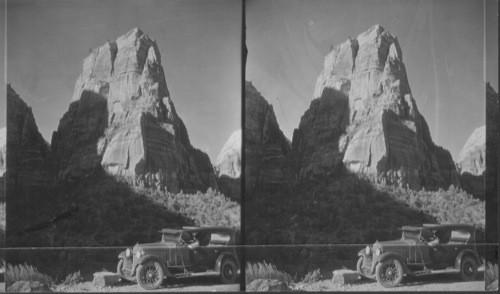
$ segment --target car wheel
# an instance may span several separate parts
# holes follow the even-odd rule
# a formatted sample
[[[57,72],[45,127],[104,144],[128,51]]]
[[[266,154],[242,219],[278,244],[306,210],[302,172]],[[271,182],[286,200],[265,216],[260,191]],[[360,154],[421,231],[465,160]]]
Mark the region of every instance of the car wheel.
[[[462,280],[467,281],[471,281],[476,279],[478,274],[478,266],[476,261],[474,257],[473,257],[469,255],[464,257],[463,258],[460,264],[460,269],[459,273]]]
[[[367,268],[363,268],[363,265],[364,259],[362,255],[358,260],[357,265],[357,271],[361,276],[362,277],[366,278],[370,278],[370,273],[368,269]]]
[[[396,259],[386,259],[377,264],[376,271],[376,278],[379,284],[384,287],[389,288],[397,286],[401,282],[403,278],[403,267],[400,261]]]
[[[138,266],[136,276],[138,284],[144,289],[149,290],[153,290],[158,288],[163,283],[164,279],[164,272],[162,267],[160,263],[156,261],[148,261],[143,264]]]
[[[220,269],[220,277],[221,281],[225,284],[231,284],[236,282],[238,275],[238,269],[237,265],[233,259],[229,258],[225,258],[222,262]]]
[[[123,279],[132,282],[133,282],[136,280],[132,277],[131,277],[123,272],[123,268],[124,260],[122,259],[121,258],[117,266],[117,274]]]

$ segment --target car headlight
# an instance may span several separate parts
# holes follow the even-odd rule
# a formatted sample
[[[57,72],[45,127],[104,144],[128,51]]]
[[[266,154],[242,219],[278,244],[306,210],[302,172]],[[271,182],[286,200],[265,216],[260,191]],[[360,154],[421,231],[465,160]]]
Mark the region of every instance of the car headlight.
[[[365,252],[367,255],[371,254],[371,250],[372,250],[370,246],[368,245],[367,244],[365,251]]]
[[[136,252],[136,257],[137,259],[141,258],[144,254],[145,253],[141,250]]]
[[[378,255],[381,255],[382,253],[382,249],[381,248],[377,248],[375,252],[377,256]]]
[[[129,259],[130,258],[132,254],[130,248],[127,248],[126,251],[126,255]]]

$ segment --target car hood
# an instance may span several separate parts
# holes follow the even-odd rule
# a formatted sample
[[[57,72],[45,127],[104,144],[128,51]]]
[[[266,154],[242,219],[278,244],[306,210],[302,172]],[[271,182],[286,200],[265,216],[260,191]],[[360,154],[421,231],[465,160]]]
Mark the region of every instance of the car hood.
[[[163,248],[174,248],[177,246],[173,243],[161,242],[157,242],[153,243],[148,243],[136,244],[133,249],[133,251],[134,253],[138,251],[139,250],[147,251],[148,250],[153,250]]]
[[[380,248],[395,247],[402,246],[415,245],[416,243],[416,241],[415,240],[407,239],[398,239],[400,240],[383,241],[381,242],[377,241],[374,245],[374,247],[382,247]]]

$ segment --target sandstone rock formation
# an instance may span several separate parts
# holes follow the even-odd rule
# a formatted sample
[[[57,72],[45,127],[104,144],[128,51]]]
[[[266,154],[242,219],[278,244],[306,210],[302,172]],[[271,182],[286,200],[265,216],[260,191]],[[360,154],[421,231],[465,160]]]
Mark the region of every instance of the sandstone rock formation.
[[[117,39],[91,51],[90,55],[83,61],[83,71],[77,81],[69,110],[60,121],[58,129],[53,135],[52,142],[53,156],[56,160],[54,167],[59,181],[86,176],[101,168],[107,173],[127,181],[132,184],[176,192],[182,189],[205,190],[209,187],[218,188],[213,168],[207,155],[191,145],[185,125],[177,114],[168,90],[156,41],[150,38],[140,30],[136,28]]]
[[[484,174],[486,167],[486,126],[482,126],[474,130],[471,136],[469,137],[459,155],[457,163],[457,168],[460,175],[460,184],[463,189],[477,198],[484,200],[484,193],[485,189],[484,182]]]
[[[241,130],[233,132],[222,148],[222,149],[217,158],[215,166],[215,170],[218,178],[218,185],[221,192],[225,195],[233,199],[238,200],[241,198],[241,160],[242,134]]]
[[[350,39],[334,48],[325,58],[324,68],[318,78],[310,107],[302,117],[299,128],[295,130],[292,141],[293,181],[300,181],[337,171],[345,167],[352,172],[365,175],[373,181],[417,189],[424,187],[432,189],[440,187],[447,188],[450,184],[459,185],[457,172],[450,153],[433,143],[427,123],[419,111],[411,92],[398,40],[377,24],[354,39]]]
[[[6,170],[6,127],[0,129],[0,201],[5,201],[5,175],[4,177]]]
[[[233,178],[239,178],[241,174],[241,148],[242,134],[241,130],[236,130],[238,131],[233,132],[229,138],[223,146],[221,151],[218,156],[216,160],[216,171],[219,176],[224,175]]]
[[[12,201],[16,201],[15,197],[25,192],[35,191],[46,184],[47,179],[46,166],[49,153],[49,146],[38,130],[31,108],[26,104],[12,88],[8,84],[7,89],[7,146],[8,154],[6,162],[8,167],[6,175],[8,184],[7,187],[8,191],[17,191],[16,195],[8,194],[13,197]]]
[[[279,188],[284,183],[285,175],[285,159],[290,150],[290,143],[280,130],[272,107],[253,86],[250,82],[245,82],[245,136],[244,140],[245,154],[245,178],[246,190],[249,191],[256,188],[271,189]]]
[[[482,175],[486,167],[485,159],[486,145],[486,126],[481,126],[483,127],[476,128],[466,142],[460,153],[458,158],[457,165],[458,169],[461,174],[466,173],[473,175]]]

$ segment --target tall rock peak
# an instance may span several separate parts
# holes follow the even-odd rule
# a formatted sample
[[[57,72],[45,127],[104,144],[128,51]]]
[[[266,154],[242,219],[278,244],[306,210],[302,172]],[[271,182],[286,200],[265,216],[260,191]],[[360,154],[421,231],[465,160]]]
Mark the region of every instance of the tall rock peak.
[[[424,186],[430,188],[446,187],[451,184],[459,185],[457,172],[449,152],[435,145],[432,141],[427,123],[419,112],[408,82],[403,56],[398,40],[379,25],[375,25],[367,31],[332,48],[325,58],[324,67],[318,78],[310,107],[302,117],[299,127],[294,133],[292,148],[292,155],[294,162],[294,179],[300,180],[337,171],[345,167],[351,172],[365,174],[374,181],[419,189]]]
[[[245,120],[244,124],[245,130],[245,173],[246,189],[249,191],[258,188],[272,189],[280,187],[285,182],[285,159],[290,150],[290,142],[284,135],[280,129],[272,106],[265,99],[250,82],[245,82]]]
[[[7,107],[6,148],[8,151],[4,165],[6,162],[8,189],[18,191],[20,195],[22,192],[31,190],[46,184],[47,180],[46,167],[49,150],[49,146],[38,130],[32,110],[21,98],[10,85],[7,85]],[[16,195],[11,196],[16,198]]]
[[[471,135],[467,140],[464,146],[459,154],[457,163],[458,163],[460,173],[469,173],[472,175],[482,175],[485,169],[486,165],[485,161],[486,143],[486,126],[481,126],[483,127],[476,128]]]
[[[216,168],[218,176],[226,175],[231,178],[239,178],[241,174],[241,159],[242,137],[242,133],[241,129],[232,133],[228,139],[223,146],[221,151],[218,156],[216,160]]]
[[[176,111],[167,87],[159,49],[156,42],[138,28],[134,28],[124,35],[97,48],[93,49],[83,62],[83,70],[76,83],[71,105],[68,111],[61,120],[58,130],[53,135],[52,144],[55,155],[58,160],[56,166],[59,179],[83,176],[93,172],[96,167],[101,167],[108,173],[127,180],[136,185],[176,191],[183,189],[194,189],[201,190],[217,186],[214,171],[207,155],[191,146],[186,128]]]

